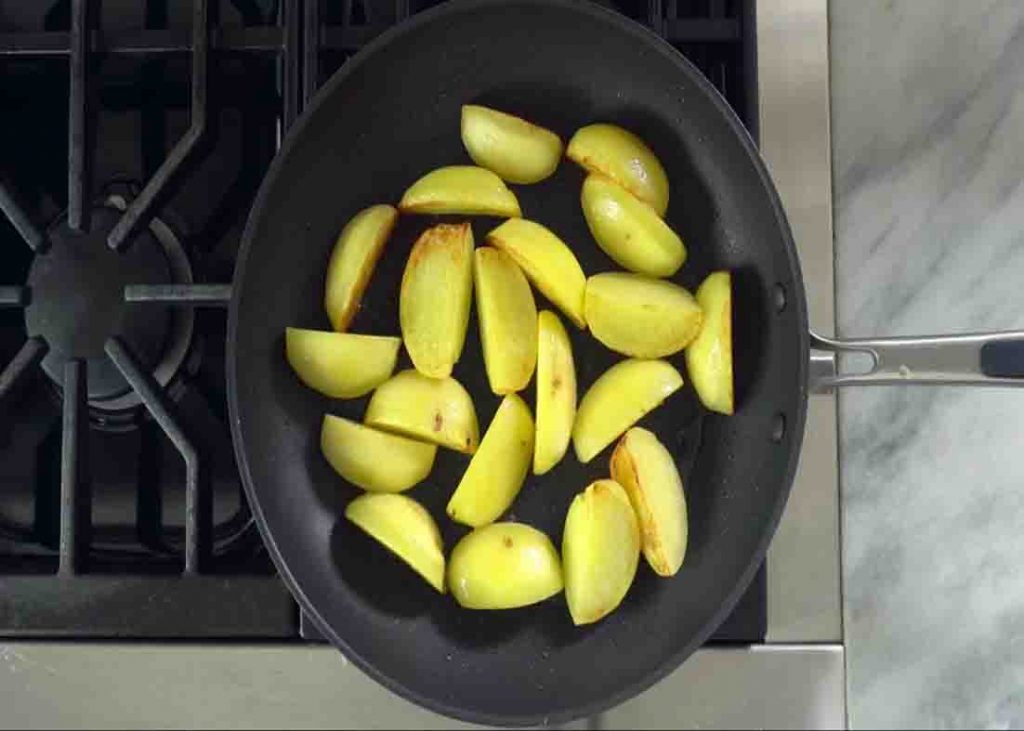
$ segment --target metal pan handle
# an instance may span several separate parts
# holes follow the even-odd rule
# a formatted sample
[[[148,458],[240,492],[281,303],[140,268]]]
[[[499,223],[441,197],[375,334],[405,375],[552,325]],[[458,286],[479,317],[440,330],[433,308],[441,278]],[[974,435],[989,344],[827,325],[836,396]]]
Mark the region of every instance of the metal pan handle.
[[[839,340],[811,333],[810,389],[812,393],[827,393],[840,386],[885,385],[959,385],[1024,386],[1024,330],[943,336],[920,336]],[[860,353],[870,356],[872,366],[867,372],[841,373],[837,364],[838,353]]]

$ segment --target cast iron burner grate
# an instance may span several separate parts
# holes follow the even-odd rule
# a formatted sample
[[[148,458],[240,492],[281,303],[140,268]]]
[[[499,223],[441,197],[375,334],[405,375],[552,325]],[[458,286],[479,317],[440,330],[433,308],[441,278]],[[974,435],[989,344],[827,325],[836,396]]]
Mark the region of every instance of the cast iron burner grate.
[[[386,29],[437,3],[429,0],[56,0],[0,7],[0,99],[7,134],[0,137],[0,206],[9,224],[0,227],[0,636],[159,638],[314,638],[270,565],[241,492],[226,420],[224,365],[225,305],[244,219],[281,137],[322,82],[354,53]],[[606,4],[657,31],[702,69],[756,136],[756,92],[753,0],[610,0]],[[734,614],[714,637],[717,642],[750,642],[764,639],[766,603],[763,571]]]

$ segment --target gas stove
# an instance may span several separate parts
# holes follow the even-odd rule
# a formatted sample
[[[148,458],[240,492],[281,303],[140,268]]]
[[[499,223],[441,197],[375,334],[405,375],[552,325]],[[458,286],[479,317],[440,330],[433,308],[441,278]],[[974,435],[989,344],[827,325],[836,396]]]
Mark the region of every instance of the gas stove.
[[[437,3],[431,0],[0,0],[0,105],[5,134],[0,135],[0,216],[0,639],[139,639],[283,641],[298,647],[317,639],[277,576],[260,541],[242,491],[228,428],[224,371],[226,314],[236,253],[252,200],[284,134],[325,79],[382,31]],[[808,286],[812,323],[822,333],[833,331],[825,0],[608,0],[605,4],[656,31],[700,68],[720,91],[764,149],[793,223]],[[835,402],[828,398],[812,400],[805,450],[789,507],[765,566],[730,618],[681,673],[731,652],[840,641]],[[717,677],[734,677],[725,665]]]

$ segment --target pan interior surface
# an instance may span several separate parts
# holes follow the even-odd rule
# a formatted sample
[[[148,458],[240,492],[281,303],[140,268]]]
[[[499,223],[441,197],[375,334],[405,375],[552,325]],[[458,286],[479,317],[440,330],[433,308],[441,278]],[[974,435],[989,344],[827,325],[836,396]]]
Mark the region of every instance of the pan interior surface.
[[[491,724],[556,723],[604,709],[644,689],[684,660],[724,618],[759,565],[786,500],[802,433],[806,396],[807,329],[803,289],[793,244],[773,188],[740,124],[697,71],[648,32],[609,12],[582,3],[515,0],[506,3],[468,2],[428,12],[376,42],[337,73],[290,135],[260,190],[243,242],[230,317],[228,367],[232,426],[243,480],[276,565],[303,607],[350,659],[394,691],[442,713]],[[619,610],[592,627],[573,627],[562,596],[533,607],[508,612],[470,612],[440,594],[342,518],[345,504],[359,493],[330,470],[317,445],[324,412],[361,420],[368,399],[332,401],[303,387],[283,358],[285,326],[331,329],[322,306],[323,280],[331,248],[344,223],[364,206],[397,200],[412,181],[437,166],[471,163],[459,137],[460,105],[475,102],[515,113],[555,131],[566,141],[577,127],[596,121],[617,122],[642,136],[662,159],[672,188],[667,220],[685,239],[690,256],[675,280],[692,291],[713,268],[734,271],[734,346],[738,411],[732,418],[703,414],[686,376],[682,354],[670,358],[688,384],[643,421],[674,452],[686,485],[690,526],[689,548],[683,570],[672,580],[659,579],[642,561],[633,587]],[[555,176],[535,186],[513,186],[526,217],[546,224],[573,248],[587,275],[620,269],[592,242],[579,205],[582,170],[564,160]],[[508,517],[542,528],[559,546],[567,505],[590,481],[608,475],[608,449],[583,466],[569,450],[561,464],[542,478],[529,476]],[[350,332],[398,335],[398,287],[412,241],[437,218],[403,216],[383,255]],[[446,519],[443,509],[469,458],[442,448],[430,478],[408,493],[428,507],[442,527],[447,553],[465,530]],[[487,387],[474,307],[465,348],[454,374],[473,394],[483,434],[500,400]],[[607,367],[621,358],[563,319],[573,341],[580,396]],[[478,218],[472,220],[477,246],[498,220]],[[555,308],[535,291],[538,308]],[[521,395],[533,406],[533,382]]]

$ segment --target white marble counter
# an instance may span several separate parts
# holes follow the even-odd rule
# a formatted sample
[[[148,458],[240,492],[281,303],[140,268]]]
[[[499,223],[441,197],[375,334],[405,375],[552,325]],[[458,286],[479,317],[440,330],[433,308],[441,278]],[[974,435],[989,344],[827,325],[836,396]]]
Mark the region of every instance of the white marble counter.
[[[838,330],[842,336],[891,335],[1024,328],[1024,1],[938,0],[831,0],[830,12],[837,305]],[[840,398],[844,600],[849,715],[852,727],[1024,727],[1024,390],[887,388],[845,391]]]

